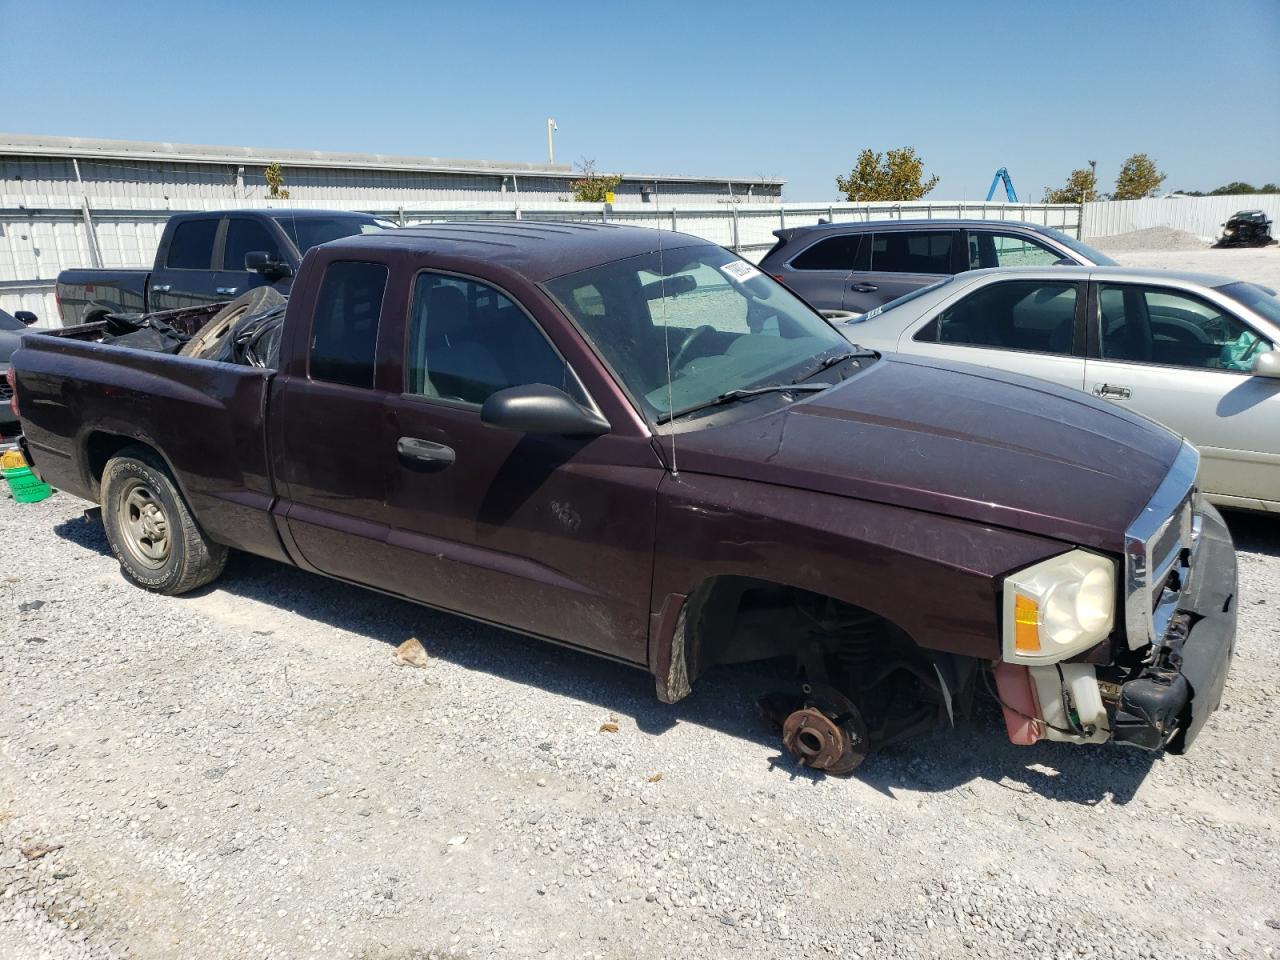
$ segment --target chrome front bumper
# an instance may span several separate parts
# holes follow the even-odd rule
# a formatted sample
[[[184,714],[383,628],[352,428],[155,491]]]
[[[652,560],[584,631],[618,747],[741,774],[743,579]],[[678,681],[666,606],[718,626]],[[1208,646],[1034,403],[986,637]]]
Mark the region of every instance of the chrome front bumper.
[[[1236,621],[1237,562],[1230,534],[1218,511],[1200,499],[1194,487],[1200,455],[1186,443],[1165,480],[1126,534],[1124,615],[1128,646],[1133,650],[1147,649],[1140,674],[1123,685],[1112,723],[1112,738],[1150,749],[1186,750],[1211,712],[1218,708],[1234,648]]]

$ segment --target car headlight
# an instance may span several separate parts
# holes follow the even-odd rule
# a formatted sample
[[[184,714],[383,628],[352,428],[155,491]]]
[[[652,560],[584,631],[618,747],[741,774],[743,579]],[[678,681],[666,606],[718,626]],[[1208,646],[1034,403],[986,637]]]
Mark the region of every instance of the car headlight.
[[[1116,597],[1116,569],[1113,560],[1082,550],[1074,550],[1024,569],[1005,578],[1003,593],[1003,651],[1005,660],[1012,663],[1033,664],[1054,663],[1089,648],[1108,636],[1114,624]]]

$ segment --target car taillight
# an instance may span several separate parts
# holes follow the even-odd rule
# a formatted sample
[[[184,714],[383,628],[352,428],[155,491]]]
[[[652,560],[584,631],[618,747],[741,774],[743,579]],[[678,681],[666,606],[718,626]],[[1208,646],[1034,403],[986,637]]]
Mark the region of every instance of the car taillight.
[[[16,377],[14,369],[10,366],[5,373],[5,379],[8,385],[10,392],[9,406],[15,418],[19,416],[19,412],[16,382]]]

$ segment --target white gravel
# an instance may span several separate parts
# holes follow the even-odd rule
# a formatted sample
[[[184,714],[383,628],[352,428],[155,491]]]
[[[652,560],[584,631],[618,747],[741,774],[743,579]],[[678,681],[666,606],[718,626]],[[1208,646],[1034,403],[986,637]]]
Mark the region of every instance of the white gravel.
[[[1193,233],[1165,227],[1152,227],[1104,237],[1090,238],[1087,243],[1109,253],[1135,251],[1187,251],[1204,250],[1209,246]]]
[[[655,702],[647,675],[240,555],[215,587],[186,599],[154,596],[126,586],[82,503],[60,494],[39,505],[0,505],[0,884],[0,958],[107,958],[342,957],[393,960],[431,956],[506,957],[976,956],[1129,957],[1269,956],[1280,944],[1280,768],[1276,749],[1280,582],[1280,521],[1232,517],[1241,548],[1241,641],[1225,700],[1190,756],[1158,758],[1125,747],[1010,746],[996,713],[872,757],[851,780],[817,779],[792,767],[754,716],[753,699],[772,685],[756,670],[726,670],[707,678],[690,700],[670,708]],[[395,646],[415,634],[432,657],[424,670],[393,664]],[[20,853],[35,844],[62,846],[36,861]]]

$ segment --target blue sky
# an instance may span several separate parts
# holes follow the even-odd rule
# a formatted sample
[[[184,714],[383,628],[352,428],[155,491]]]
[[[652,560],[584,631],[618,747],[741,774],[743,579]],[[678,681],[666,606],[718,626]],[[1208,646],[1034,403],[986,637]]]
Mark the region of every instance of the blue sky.
[[[1038,200],[1043,189],[1094,158],[1105,189],[1128,153],[1146,150],[1169,176],[1165,189],[1208,189],[1233,179],[1280,182],[1280,0],[1075,2],[711,3],[425,3],[375,2],[75,3],[58,0],[0,0],[0,129],[7,132],[527,161],[545,161],[545,118],[557,118],[557,160],[595,159],[600,170],[786,177],[788,200],[833,199],[835,174],[848,171],[859,149],[913,145],[940,179],[935,198],[982,198],[997,167],[1007,165],[1023,198]]]

